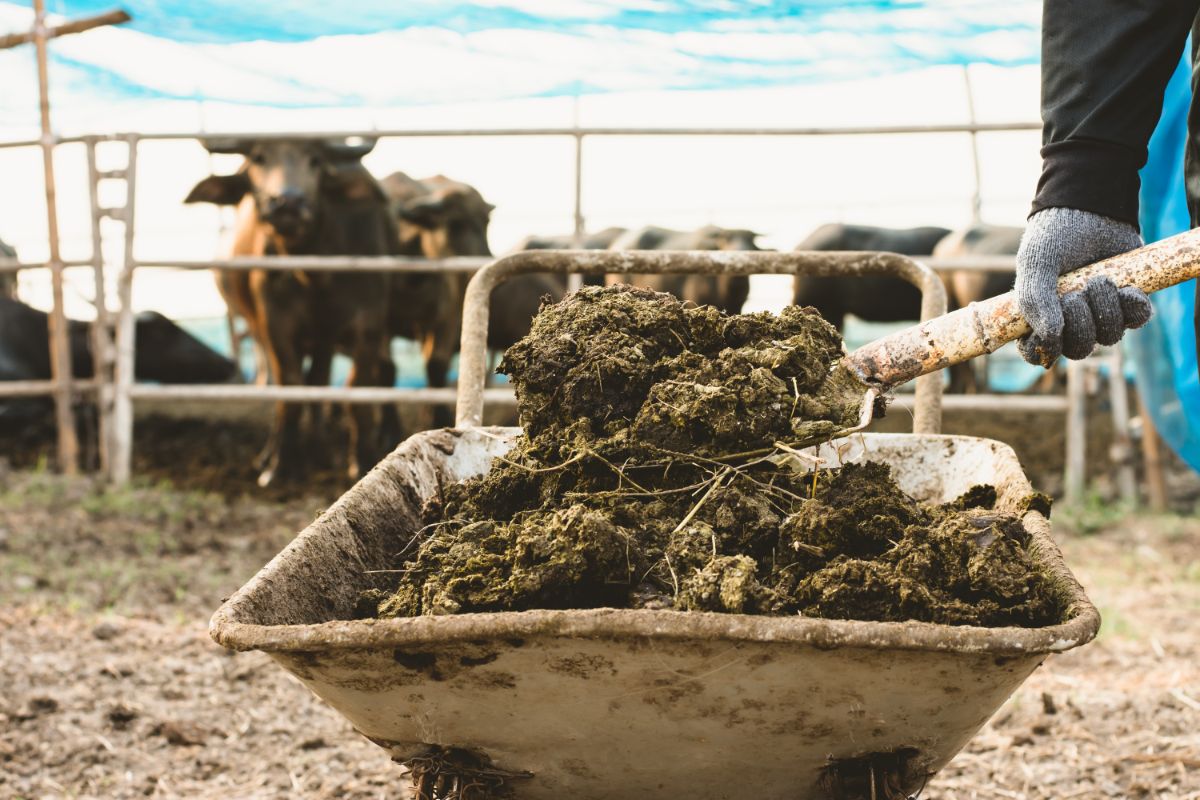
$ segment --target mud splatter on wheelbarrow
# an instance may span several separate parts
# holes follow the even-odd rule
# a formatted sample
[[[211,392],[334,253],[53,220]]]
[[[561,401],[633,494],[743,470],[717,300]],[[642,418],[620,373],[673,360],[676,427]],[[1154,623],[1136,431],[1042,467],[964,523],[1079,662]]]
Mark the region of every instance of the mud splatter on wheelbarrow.
[[[834,367],[844,353],[838,333],[812,310],[790,307],[781,314],[725,315],[710,307],[687,307],[671,296],[623,287],[587,289],[541,311],[528,337],[509,349],[501,368],[515,383],[525,437],[484,476],[444,488],[425,508],[425,529],[397,555],[398,580],[392,589],[363,593],[361,615],[389,617],[532,609],[622,607],[890,621],[916,620],[956,625],[1037,627],[1061,622],[1066,610],[1027,552],[1028,536],[1017,515],[995,511],[996,490],[980,486],[941,507],[922,504],[902,493],[885,464],[823,466],[802,449],[855,426],[864,389]]]

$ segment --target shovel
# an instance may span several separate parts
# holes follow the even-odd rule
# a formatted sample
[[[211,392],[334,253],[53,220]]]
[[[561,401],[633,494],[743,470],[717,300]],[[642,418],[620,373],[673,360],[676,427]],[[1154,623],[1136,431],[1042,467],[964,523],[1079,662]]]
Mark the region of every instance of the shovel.
[[[862,347],[843,358],[841,365],[866,387],[858,426],[843,433],[851,433],[865,428],[872,420],[877,399],[890,390],[913,379],[992,352],[1030,332],[1030,326],[1020,313],[1014,291],[967,306],[890,335]],[[1147,294],[1200,277],[1200,229],[1196,229],[1062,275],[1058,283],[1059,295],[1082,289],[1092,277],[1108,277],[1117,287],[1136,286]]]

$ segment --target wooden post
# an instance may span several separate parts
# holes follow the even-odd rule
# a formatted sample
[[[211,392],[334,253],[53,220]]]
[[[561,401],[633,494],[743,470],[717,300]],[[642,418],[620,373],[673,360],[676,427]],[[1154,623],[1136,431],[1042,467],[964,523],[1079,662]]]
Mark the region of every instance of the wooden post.
[[[47,33],[45,22],[44,0],[34,0],[35,22],[33,37],[36,50],[39,93],[40,117],[49,249],[48,265],[51,271],[53,307],[49,316],[49,336],[51,375],[55,384],[54,399],[58,441],[58,460],[60,471],[71,476],[78,473],[79,446],[72,405],[73,400],[71,355],[63,303],[63,266],[60,252],[53,157],[55,140],[51,128],[48,86]]]
[[[1129,430],[1129,416],[1128,389],[1124,373],[1122,353],[1119,345],[1112,348],[1108,358],[1110,368],[1109,381],[1110,400],[1113,428],[1113,438],[1110,453],[1110,458],[1115,468],[1119,493],[1122,501],[1131,506],[1137,506],[1139,499],[1133,459],[1133,445]]]
[[[113,395],[112,388],[113,355],[111,321],[107,306],[101,224],[103,212],[99,197],[100,175],[97,164],[97,138],[89,137],[85,142],[87,158],[91,221],[92,261],[96,315],[92,328],[92,343],[98,426],[98,445],[101,474],[107,475],[111,468],[111,430]]]
[[[132,394],[135,366],[135,322],[132,307],[132,285],[135,266],[133,246],[136,192],[138,138],[134,133],[125,138],[128,150],[126,171],[126,197],[121,219],[124,225],[124,242],[122,266],[118,274],[118,304],[116,330],[116,352],[114,378],[114,397],[110,454],[110,480],[119,486],[127,483],[132,476],[133,417]]]
[[[977,132],[973,130],[969,133],[971,146],[974,181],[974,191],[972,197],[972,225],[981,223],[982,191],[982,185],[981,168]],[[963,74],[969,124],[973,126],[977,124],[974,96],[969,70],[969,65],[963,64]]]
[[[72,406],[73,398],[71,357],[67,323],[63,306],[63,262],[60,250],[54,169],[54,148],[56,140],[51,127],[48,81],[48,40],[59,36],[83,32],[101,26],[124,23],[132,19],[126,11],[118,10],[65,23],[51,28],[46,25],[44,0],[33,0],[35,22],[33,30],[27,33],[0,36],[0,50],[31,43],[35,44],[38,79],[41,138],[40,143],[43,155],[49,257],[47,264],[51,272],[53,306],[48,318],[49,351],[58,440],[58,466],[65,474],[77,474],[79,467],[79,445]],[[103,302],[102,294],[97,301]]]
[[[1150,510],[1156,513],[1166,512],[1168,505],[1168,495],[1161,452],[1161,440],[1144,400],[1139,393],[1138,399],[1139,415],[1142,422],[1142,431],[1141,442],[1147,485],[1147,497]]]
[[[1086,433],[1087,412],[1086,369],[1082,361],[1067,361],[1067,390],[1068,404],[1066,439],[1066,460],[1064,476],[1064,502],[1069,505],[1075,505],[1082,502],[1086,483]]]
[[[574,207],[573,246],[577,249],[582,249],[585,235],[585,222],[582,210],[582,172],[583,150],[583,135],[577,129],[574,138]],[[570,273],[567,278],[569,291],[578,291],[583,285],[583,275],[576,273]],[[576,98],[576,128],[578,128],[578,98]]]
[[[128,22],[133,18],[125,11],[120,9],[68,22],[54,27],[45,28],[45,38],[49,39],[71,34],[81,33],[94,28]],[[23,44],[36,43],[36,32],[21,33],[7,34],[0,37],[0,50],[12,48]]]

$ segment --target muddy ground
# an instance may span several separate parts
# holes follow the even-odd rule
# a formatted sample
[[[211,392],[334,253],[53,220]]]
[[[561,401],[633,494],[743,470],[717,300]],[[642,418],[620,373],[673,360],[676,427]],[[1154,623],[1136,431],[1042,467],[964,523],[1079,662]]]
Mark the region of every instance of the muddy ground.
[[[407,782],[381,750],[357,737],[346,723],[262,654],[229,654],[207,639],[206,622],[213,609],[266,561],[337,494],[333,484],[282,500],[144,484],[131,490],[102,492],[85,479],[69,480],[36,470],[10,469],[0,474],[0,798],[399,798]],[[1055,527],[1071,564],[1106,618],[1099,641],[1046,663],[922,795],[928,799],[1200,798],[1200,520],[1190,516],[1126,516],[1098,503],[1072,516],[1059,513]],[[175,449],[180,465],[156,475],[195,475],[195,461]]]
[[[266,439],[271,409],[265,404],[169,402],[138,402],[134,432],[133,467],[136,475],[150,482],[168,481],[179,488],[218,492],[226,496],[248,495],[257,499],[290,500],[313,492],[335,497],[352,484],[343,472],[346,432],[336,412],[327,437],[331,452],[325,462],[314,464],[306,481],[297,486],[277,486],[265,491],[256,487],[254,461]],[[1036,488],[1055,496],[1061,492],[1066,439],[1064,414],[991,411],[984,413],[946,410],[943,414],[943,432],[998,439],[1012,445]],[[48,415],[39,422],[6,425],[0,422],[0,456],[19,469],[54,465],[55,439],[52,420]],[[1103,495],[1110,491],[1107,460],[1112,430],[1107,404],[1094,397],[1089,408],[1088,451],[1093,466],[1089,478]],[[895,407],[872,425],[871,431],[911,432],[912,416],[906,409]],[[400,412],[405,432],[416,432],[432,425],[429,410],[409,407]],[[1185,479],[1186,485],[1174,486],[1173,497],[1188,508],[1200,497],[1200,480]],[[485,424],[516,424],[514,409],[486,408]],[[1189,470],[1173,470],[1187,479]]]

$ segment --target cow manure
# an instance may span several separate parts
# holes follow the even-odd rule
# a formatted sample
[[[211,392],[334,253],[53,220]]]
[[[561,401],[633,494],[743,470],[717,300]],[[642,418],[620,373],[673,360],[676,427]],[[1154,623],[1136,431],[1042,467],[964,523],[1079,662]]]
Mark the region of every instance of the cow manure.
[[[776,314],[726,315],[710,307],[690,307],[669,295],[621,286],[584,289],[540,311],[529,336],[509,348],[500,367],[514,383],[524,436],[482,477],[447,486],[424,509],[426,529],[417,549],[398,559],[395,586],[361,597],[362,614],[389,617],[558,608],[617,607],[994,626],[1041,626],[1060,622],[1065,613],[1059,594],[1027,553],[1028,535],[1017,515],[996,510],[996,488],[977,485],[952,502],[935,507],[903,494],[886,465],[871,462],[817,470],[801,449],[855,426],[864,389],[834,367],[844,353],[837,331],[811,309],[792,307]]]

